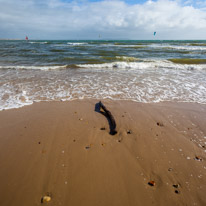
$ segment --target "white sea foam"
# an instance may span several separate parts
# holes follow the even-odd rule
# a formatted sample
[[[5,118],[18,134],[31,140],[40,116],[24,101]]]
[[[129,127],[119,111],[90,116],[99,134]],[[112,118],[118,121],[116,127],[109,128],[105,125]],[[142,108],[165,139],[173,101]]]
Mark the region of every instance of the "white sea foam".
[[[47,41],[43,42],[35,41],[36,42],[28,41],[28,43],[33,44],[48,44],[48,42]]]
[[[98,64],[78,64],[77,66],[79,67],[86,68],[109,69],[128,69],[132,70],[141,69],[152,69],[165,68],[169,69],[188,70],[206,70],[206,64],[192,64],[194,65],[186,64],[180,64],[174,63],[170,61],[166,60],[147,60],[141,61],[141,60],[138,62],[127,62],[129,61],[121,62],[117,62]],[[131,57],[121,57],[124,58],[126,59]]]
[[[163,68],[177,70],[206,70],[206,64],[180,64],[174,63],[168,60],[145,60],[132,57],[127,57],[125,56],[121,57],[117,56],[116,59],[120,59],[125,61],[118,61],[109,63],[95,64],[77,64],[76,66],[80,68],[97,69],[110,69],[115,70],[113,69],[124,70],[137,70],[152,69],[156,70],[157,69]],[[36,66],[13,65],[9,66],[0,66],[0,70],[6,69],[29,70],[44,70],[42,71],[55,70],[66,69],[68,65],[56,66],[51,65],[45,66]]]
[[[163,49],[166,48],[166,49],[168,48],[178,50],[186,50],[191,51],[189,50],[193,51],[197,50],[206,51],[206,46],[197,46],[183,45],[179,45],[163,44],[150,44],[152,45],[147,45],[148,47],[157,48]]]
[[[85,43],[81,42],[82,43],[78,42],[67,42],[68,45],[74,46],[87,45],[89,43]]]
[[[118,100],[130,100],[140,102],[155,102],[166,101],[189,102],[196,102],[206,104],[206,86],[205,77],[206,79],[205,65],[192,65],[194,70],[190,69],[191,65],[186,65],[176,64],[166,60],[142,60],[139,62],[117,62],[102,64],[90,64],[78,65],[81,69],[65,69],[67,66],[48,66],[44,67],[30,66],[6,67],[0,66],[0,110],[5,109],[16,108],[31,104],[35,101],[69,100],[89,98],[102,99],[108,98]]]

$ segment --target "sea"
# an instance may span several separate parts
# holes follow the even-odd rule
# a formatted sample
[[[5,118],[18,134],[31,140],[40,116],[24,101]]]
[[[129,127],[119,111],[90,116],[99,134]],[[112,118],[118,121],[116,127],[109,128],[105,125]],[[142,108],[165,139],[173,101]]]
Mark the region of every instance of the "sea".
[[[146,103],[167,101],[178,102],[190,102],[204,104],[206,103],[206,41],[169,41],[153,40],[149,41],[135,40],[60,40],[45,40],[41,41],[33,40],[0,40],[0,110],[17,108],[37,102],[44,101],[70,101],[78,99],[95,99],[102,100],[106,99],[121,100],[129,100]]]

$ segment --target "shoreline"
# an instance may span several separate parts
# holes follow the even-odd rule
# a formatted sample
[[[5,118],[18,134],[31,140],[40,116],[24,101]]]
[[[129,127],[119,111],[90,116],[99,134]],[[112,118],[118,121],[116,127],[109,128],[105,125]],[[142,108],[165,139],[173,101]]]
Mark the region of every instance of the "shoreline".
[[[0,189],[0,205],[22,205],[41,205],[41,198],[46,195],[50,196],[51,200],[47,205],[91,205],[112,205],[132,205],[202,205],[206,204],[205,196],[206,186],[206,105],[195,103],[175,103],[171,102],[149,103],[141,103],[125,100],[101,100],[114,117],[117,127],[117,134],[113,136],[109,134],[109,127],[107,119],[101,114],[94,111],[97,100],[90,99],[88,100],[79,100],[55,102],[40,102],[19,108],[0,111],[0,162],[1,166],[0,177],[1,184]],[[149,185],[149,181],[154,181],[154,186]]]
[[[183,105],[181,104],[190,105],[194,105],[198,106],[199,105],[200,107],[205,105],[206,107],[206,103],[197,102],[181,101],[173,101],[169,100],[167,101],[149,102],[141,102],[136,100],[130,99],[118,99],[107,98],[103,99],[102,98],[101,101],[110,102],[132,102],[137,104],[154,105],[162,105],[166,104],[173,105],[173,106],[177,104],[178,105]],[[18,107],[8,108],[4,108],[0,110],[0,112],[5,111],[16,110],[21,109],[25,107],[30,107],[34,105],[35,104],[44,104],[49,103],[47,104],[53,103],[57,103],[57,104],[62,102],[67,103],[74,102],[72,101],[82,102],[87,101],[92,102],[90,101],[99,102],[100,100],[101,99],[92,98],[85,98],[81,99],[75,98],[74,99],[66,100],[43,100],[37,101],[35,100],[31,103],[27,103],[29,104],[22,105]]]

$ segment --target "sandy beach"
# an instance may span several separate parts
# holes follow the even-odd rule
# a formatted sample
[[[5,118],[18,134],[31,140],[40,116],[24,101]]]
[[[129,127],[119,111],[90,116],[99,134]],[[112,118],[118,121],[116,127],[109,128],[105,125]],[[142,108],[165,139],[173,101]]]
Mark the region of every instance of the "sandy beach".
[[[169,102],[145,104],[128,101],[120,101],[104,100],[103,103],[112,114],[116,122],[117,135],[110,135],[108,122],[105,116],[95,111],[95,105],[99,100],[77,100],[69,102],[42,102],[16,109],[5,110],[0,112],[0,206],[60,205],[65,206],[136,206],[165,205],[169,206],[180,205],[206,205],[206,105],[193,103],[173,103]],[[50,201],[43,203],[42,198],[46,196],[51,197]]]

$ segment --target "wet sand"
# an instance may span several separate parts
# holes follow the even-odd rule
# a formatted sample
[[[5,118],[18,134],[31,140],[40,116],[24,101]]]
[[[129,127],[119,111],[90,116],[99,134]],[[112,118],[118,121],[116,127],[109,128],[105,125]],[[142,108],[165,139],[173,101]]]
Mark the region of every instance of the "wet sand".
[[[102,102],[109,109],[115,119],[117,127],[117,134],[113,136],[109,134],[109,126],[106,117],[100,113],[94,111],[97,100],[82,100],[84,101],[61,102],[46,102],[38,103],[18,109],[0,111],[0,206],[62,205],[81,206],[136,206],[165,205],[169,206],[180,205],[206,205],[206,105],[187,103],[169,103],[145,104],[126,101],[116,101],[106,100]],[[42,197],[46,195],[52,198],[48,203],[41,203]]]

